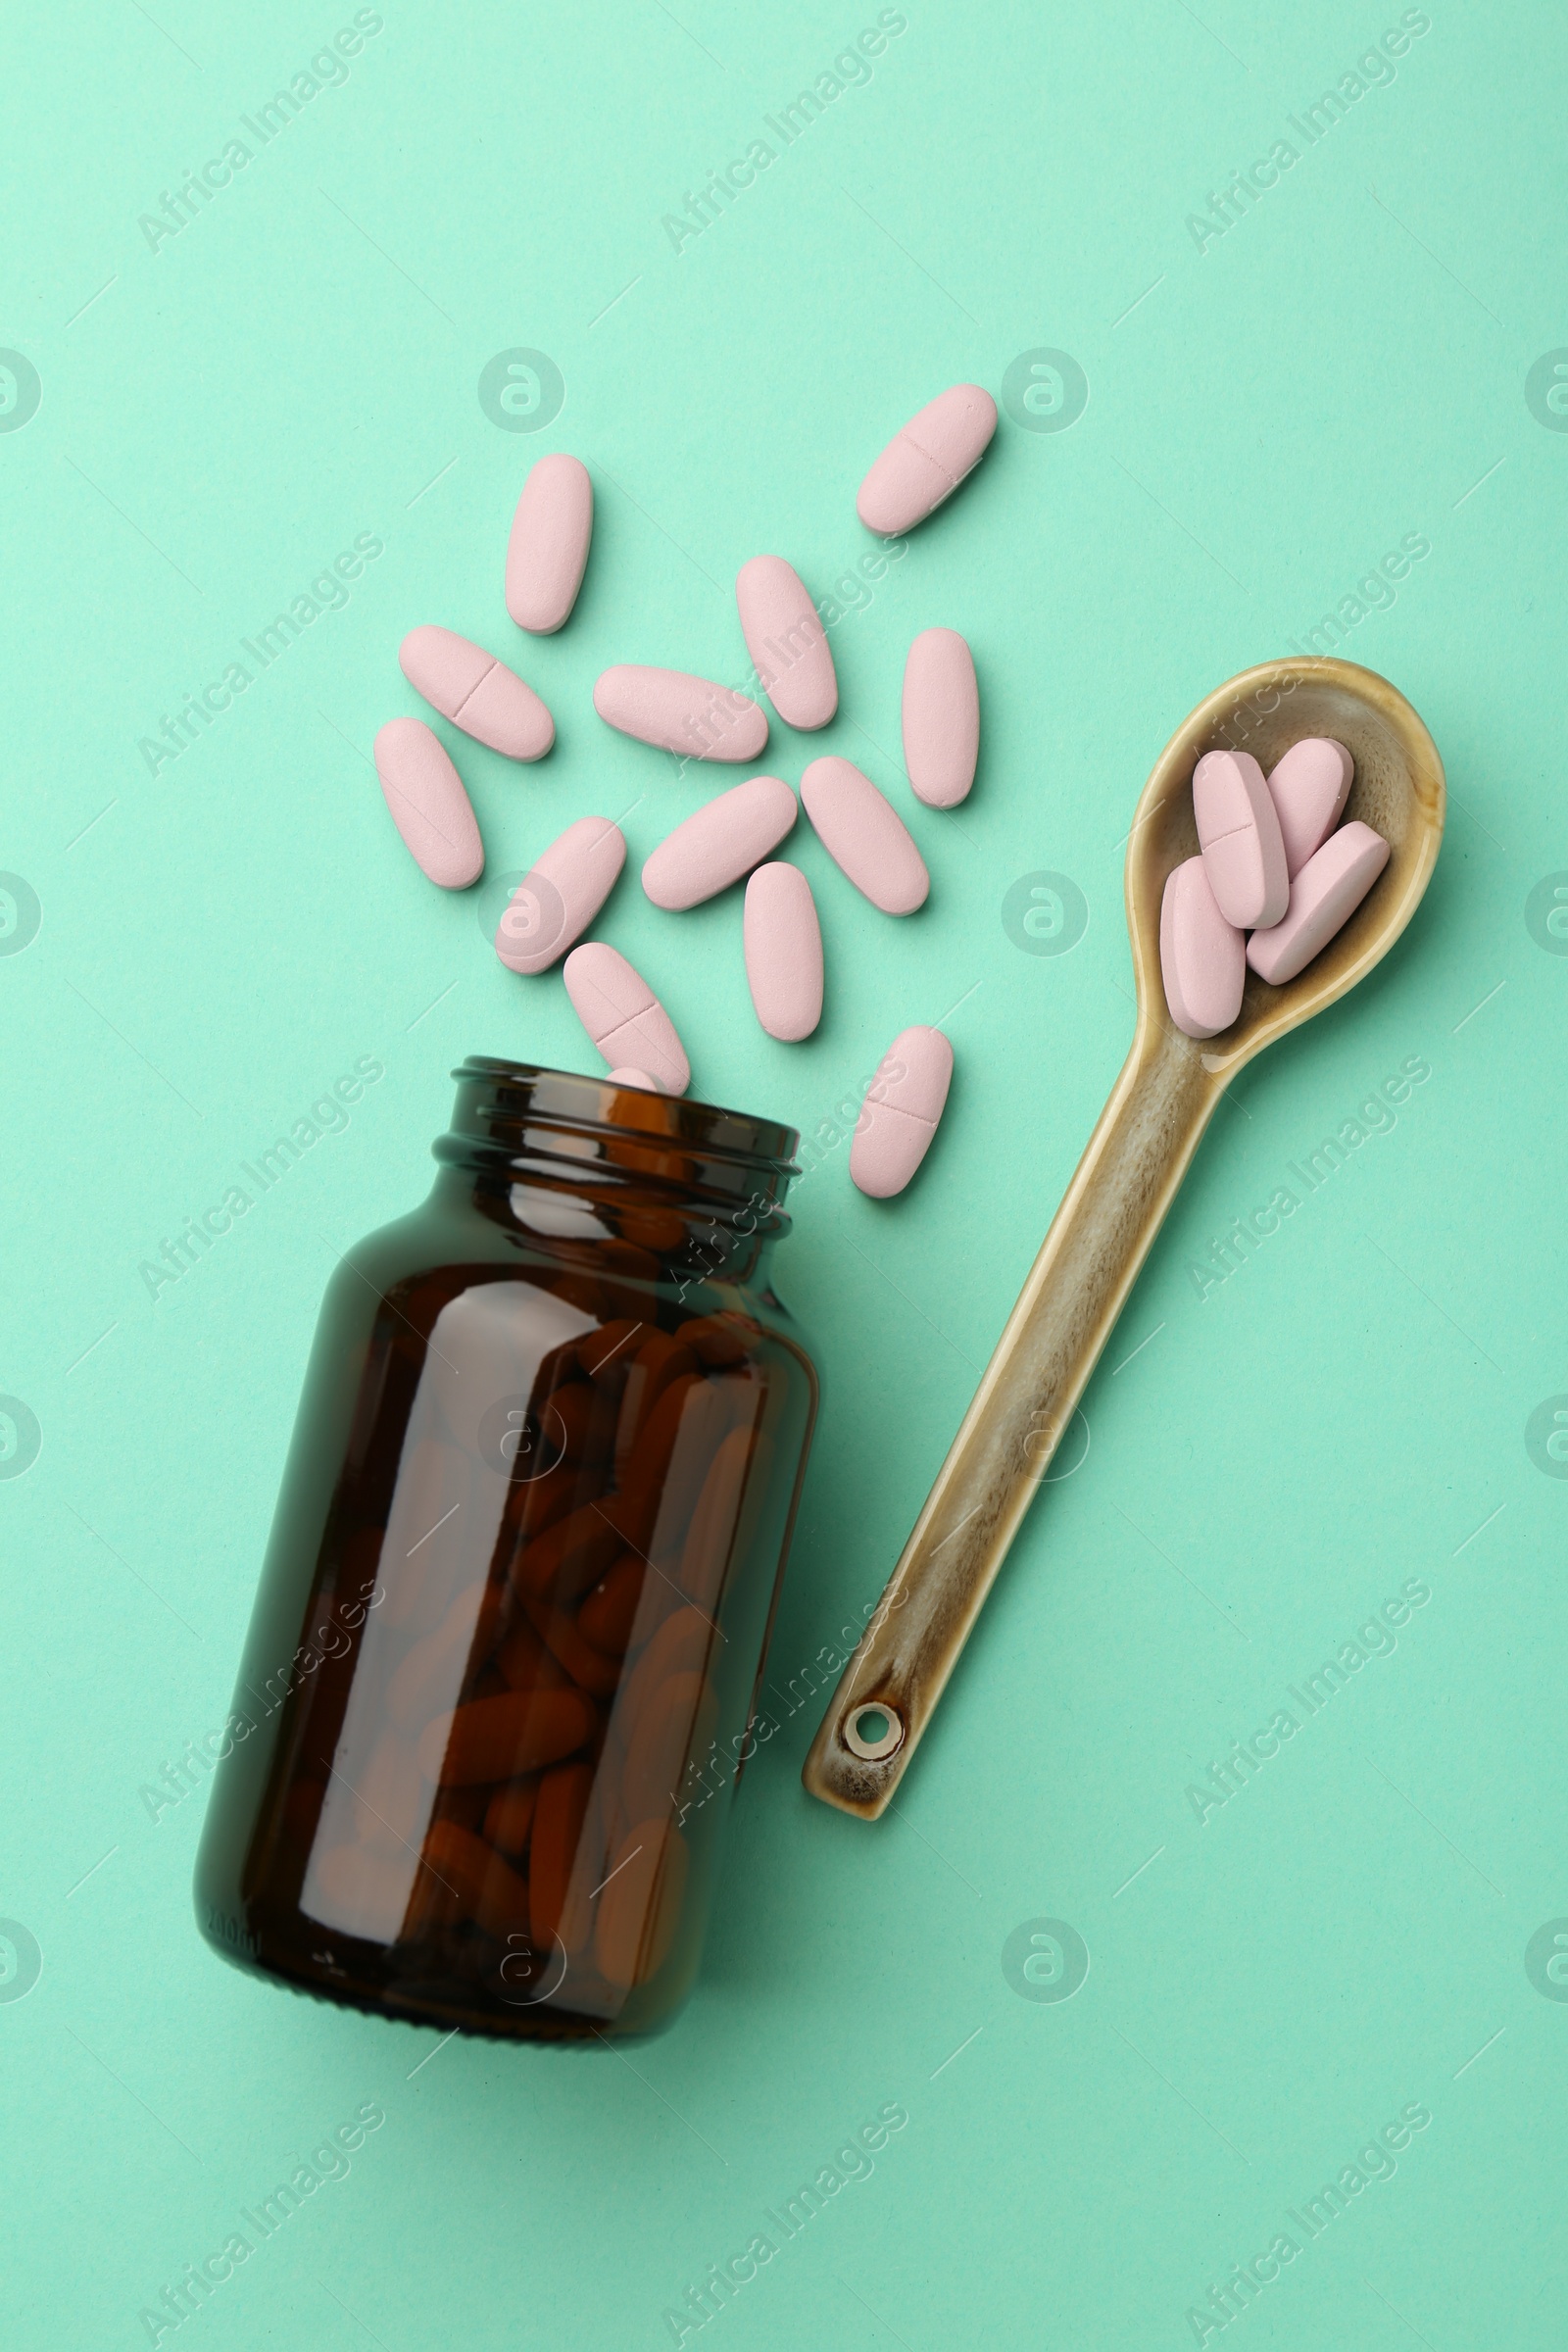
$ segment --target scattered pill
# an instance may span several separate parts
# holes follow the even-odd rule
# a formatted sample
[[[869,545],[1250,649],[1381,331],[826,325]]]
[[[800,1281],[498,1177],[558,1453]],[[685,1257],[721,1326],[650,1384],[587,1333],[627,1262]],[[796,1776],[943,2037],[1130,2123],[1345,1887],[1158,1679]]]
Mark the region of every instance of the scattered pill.
[[[857,510],[861,521],[871,530],[888,537],[910,529],[952,495],[977,464],[992,440],[997,424],[997,408],[990,394],[974,384],[958,384],[941,394],[902,427],[870,467],[858,493]]]
[[[916,635],[906,659],[903,688],[902,726],[906,770],[913,793],[926,805],[941,808],[954,808],[966,798],[974,778],[979,747],[979,699],[973,661],[965,640],[955,630],[935,626]]]
[[[823,999],[823,956],[820,927],[808,879],[800,869],[784,860],[760,866],[747,887],[744,917],[744,952],[749,987],[759,1022],[769,1035],[784,1042],[797,1042],[810,1035],[819,1023]]]
[[[496,954],[511,970],[534,975],[550,967],[575,941],[595,918],[620,872],[625,858],[625,839],[614,822],[596,815],[577,819],[541,854],[532,870],[519,882],[501,917],[495,939]]]
[[[493,750],[519,761],[533,761],[547,754],[556,739],[553,718],[545,704],[520,677],[481,647],[446,628],[426,624],[411,631],[400,646],[399,661],[405,675],[417,692],[449,720]]]
[[[1391,856],[1388,843],[1364,823],[1356,819],[1337,829],[1307,860],[1291,885],[1288,911],[1273,928],[1255,930],[1247,945],[1247,962],[1265,981],[1279,985],[1295,977],[1338,932],[1366,896]]]
[[[929,876],[919,851],[894,808],[867,776],[847,759],[829,755],[810,761],[801,780],[801,799],[823,845],[850,881],[882,911],[897,915],[908,914],[923,905],[929,893]]]
[[[683,910],[708,900],[745,876],[774,850],[794,826],[799,808],[791,787],[776,776],[759,775],[721,794],[689,816],[654,850],[642,869],[642,885],[650,901],[666,910]]]
[[[933,1140],[947,1101],[954,1061],[952,1046],[942,1030],[916,1025],[901,1033],[884,1057],[867,1093],[852,1143],[850,1174],[857,1187],[871,1198],[884,1199],[902,1193],[917,1171]]]
[[[613,1063],[628,1050],[663,1092],[680,1096],[690,1082],[690,1065],[668,1014],[632,965],[612,947],[596,941],[574,949],[563,968],[567,992],[580,1020],[607,1061]]]
[[[1214,899],[1226,920],[1240,928],[1275,926],[1286,913],[1290,883],[1279,818],[1261,769],[1251,754],[1213,751],[1199,760],[1193,778],[1193,800],[1199,839]]]
[[[505,598],[512,620],[531,633],[548,634],[561,629],[573,609],[586,565],[593,524],[592,479],[579,460],[563,452],[543,457],[529,472],[514,514],[507,553]]]
[[[799,730],[816,730],[830,722],[839,705],[836,674],[823,624],[806,587],[792,566],[779,556],[761,555],[747,562],[736,578],[736,600],[746,643],[760,683],[781,719]]]
[[[1291,881],[1339,823],[1353,777],[1353,760],[1346,747],[1332,738],[1305,738],[1291,746],[1266,779],[1279,820],[1286,853],[1287,871]]]
[[[477,823],[462,780],[440,741],[425,723],[409,715],[391,720],[378,731],[373,746],[374,761],[386,803],[404,842],[427,877],[445,889],[463,889],[474,882],[483,870],[484,853]]]
[[[635,1088],[648,1092],[660,1092],[652,1078],[637,1068],[623,1067],[609,1072],[606,1083]]]
[[[760,706],[738,692],[690,673],[641,665],[618,664],[602,673],[594,688],[594,706],[600,716],[622,733],[688,759],[738,761],[757,758],[765,746],[768,730],[766,715]]]
[[[1167,878],[1161,906],[1160,932],[1161,970],[1167,1005],[1176,1027],[1191,1038],[1208,1038],[1229,1027],[1240,1011],[1246,980],[1246,943],[1242,931],[1227,920],[1217,903],[1200,855],[1178,865]]]

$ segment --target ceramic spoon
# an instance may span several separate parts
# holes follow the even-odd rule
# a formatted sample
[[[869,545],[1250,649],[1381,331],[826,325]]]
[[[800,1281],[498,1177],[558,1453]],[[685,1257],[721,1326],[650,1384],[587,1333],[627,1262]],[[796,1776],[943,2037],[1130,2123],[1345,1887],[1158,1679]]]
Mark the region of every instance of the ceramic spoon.
[[[976,1617],[1055,1450],[1225,1087],[1258,1053],[1344,995],[1380,960],[1407,925],[1429,880],[1443,836],[1446,797],[1443,764],[1420,717],[1392,685],[1371,671],[1332,659],[1264,662],[1219,687],[1182,724],[1161,755],[1140,800],[1129,838],[1124,884],[1139,1012],[1131,1052],[880,1603],[844,1674],[806,1762],[802,1778],[812,1795],[870,1820],[883,1812],[930,1720]],[[1249,970],[1241,1014],[1228,1032],[1198,1042],[1177,1031],[1164,1004],[1159,956],[1160,902],[1168,873],[1199,851],[1190,783],[1197,759],[1214,747],[1251,752],[1267,773],[1290,745],[1304,736],[1333,736],[1349,748],[1355,766],[1346,817],[1363,819],[1391,843],[1391,859],[1366,899],[1331,943],[1289,984],[1269,987]]]

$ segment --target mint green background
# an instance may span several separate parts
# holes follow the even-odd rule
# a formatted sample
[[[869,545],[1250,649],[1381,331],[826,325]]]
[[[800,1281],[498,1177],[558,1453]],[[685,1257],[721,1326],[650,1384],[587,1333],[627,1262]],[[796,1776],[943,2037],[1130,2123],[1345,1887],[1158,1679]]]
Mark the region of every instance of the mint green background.
[[[1549,6],[1432,6],[1430,31],[1246,218],[1200,255],[1184,219],[1350,66],[1399,10],[1226,0],[1088,10],[908,0],[906,32],[712,227],[675,254],[660,220],[871,22],[873,7],[386,8],[383,32],[182,234],[150,253],[136,220],[353,14],[157,2],[36,13],[10,35],[0,338],[37,367],[43,405],[0,449],[8,577],[1,860],[39,894],[41,933],[0,967],[7,1207],[1,1385],[38,1415],[42,1454],[1,1492],[6,1827],[0,1902],[43,1946],[40,1982],[1,2010],[8,2347],[133,2346],[141,2310],[364,2100],[388,2122],[180,2333],[219,2346],[654,2346],[671,2306],[890,2100],[910,2122],[703,2333],[742,2347],[1191,2343],[1186,2311],[1409,2101],[1434,2122],[1246,2315],[1250,2348],[1544,2342],[1562,2309],[1567,2015],[1525,1978],[1527,1938],[1567,1907],[1562,1533],[1568,1494],[1526,1456],[1527,1415],[1567,1383],[1561,1060],[1567,966],[1526,933],[1525,896],[1568,859],[1561,786],[1567,445],[1525,407],[1528,367],[1568,337],[1562,290],[1564,20]],[[1386,968],[1246,1076],[1213,1127],[1086,1400],[1090,1455],[1035,1508],[892,1817],[868,1829],[808,1801],[796,1776],[819,1707],[802,1707],[746,1776],[702,1988],[673,2033],[619,2059],[438,2039],[263,1987],[211,1956],[189,1915],[200,1792],[152,1822],[138,1790],[224,1714],[318,1297],[336,1250],[422,1197],[456,1061],[473,1050],[594,1067],[560,985],[504,972],[466,899],[432,891],[396,841],[366,758],[376,725],[416,706],[394,662],[406,627],[440,619],[514,660],[557,713],[557,752],[525,772],[454,736],[496,873],[523,866],[574,815],[626,810],[631,864],[601,925],[663,992],[707,1097],[815,1128],[906,1023],[951,1017],[958,1067],[946,1125],[915,1190],[886,1206],[857,1196],[840,1147],[803,1186],[778,1280],[818,1342],[831,1391],[772,1654],[781,1687],[873,1604],[1123,1056],[1132,1028],[1118,839],[1166,735],[1213,684],[1309,629],[1407,531],[1433,551],[1344,649],[1409,694],[1448,764],[1450,832],[1425,906]],[[930,906],[906,924],[875,916],[800,832],[827,935],[828,1014],[804,1049],[766,1041],[745,1002],[737,896],[676,918],[641,899],[636,865],[713,785],[600,725],[591,681],[620,659],[741,674],[732,575],[759,549],[783,550],[820,591],[865,547],[853,493],[888,433],[938,389],[1042,344],[1073,353],[1092,392],[1070,432],[1001,430],[981,471],[833,638],[845,715],[819,740],[775,726],[766,765],[843,750],[893,792],[933,868]],[[560,447],[591,466],[599,522],[577,615],[555,641],[521,639],[500,600],[507,520],[529,464]],[[911,634],[938,622],[971,639],[986,741],[974,797],[952,817],[915,808],[898,764],[898,685]],[[386,554],[196,745],[151,777],[136,743],[362,531]],[[1186,1264],[1411,1054],[1431,1081],[1235,1278],[1200,1301]],[[1413,1575],[1432,1601],[1243,1792],[1200,1826],[1184,1789]],[[387,1076],[181,1283],[149,1299],[137,1266],[364,1054]],[[1078,881],[1091,921],[1069,956],[1022,955],[1000,924],[1006,887],[1042,866]],[[514,344],[555,358],[566,404],[535,437],[498,431],[474,392],[484,363]],[[1073,1924],[1093,1965],[1065,2005],[1020,2000],[1001,1973],[1008,1933],[1042,1914]]]

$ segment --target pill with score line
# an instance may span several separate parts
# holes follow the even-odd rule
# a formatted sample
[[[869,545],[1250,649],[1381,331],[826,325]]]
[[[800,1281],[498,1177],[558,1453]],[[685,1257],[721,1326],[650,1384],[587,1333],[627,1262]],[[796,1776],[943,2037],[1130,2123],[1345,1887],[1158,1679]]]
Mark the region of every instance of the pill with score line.
[[[950,628],[933,626],[914,638],[906,662],[902,703],[902,728],[906,771],[912,791],[927,806],[947,809],[963,802],[972,786],[978,758],[980,717],[977,681],[971,652],[963,637]]]
[[[1284,917],[1291,886],[1279,818],[1260,766],[1252,755],[1216,749],[1198,760],[1192,786],[1198,836],[1214,898],[1226,920],[1242,929],[1273,926]]]
[[[744,564],[736,579],[736,600],[744,637],[761,685],[779,717],[796,729],[817,730],[832,720],[838,706],[837,677],[824,626],[808,590],[793,567],[780,556],[760,555]]]
[[[1262,980],[1278,985],[1295,977],[1323,949],[1355,911],[1382,872],[1390,857],[1390,844],[1359,819],[1350,821],[1333,832],[1302,867],[1291,885],[1288,911],[1273,928],[1255,930],[1247,945],[1246,959]]]
[[[620,732],[687,759],[731,762],[758,758],[767,742],[768,723],[760,707],[739,692],[694,674],[645,665],[617,664],[603,672],[594,686],[594,706],[601,718]]]
[[[953,494],[978,464],[997,430],[997,408],[990,394],[975,384],[957,384],[939,395],[904,425],[871,466],[858,493],[857,512],[863,525],[884,536],[903,534],[927,516]]]
[[[911,913],[924,904],[929,892],[929,874],[916,845],[895,809],[868,777],[847,759],[829,754],[809,763],[801,779],[801,798],[814,830],[847,878],[880,910],[897,916]]]
[[[814,1032],[820,1020],[823,998],[823,953],[819,920],[808,878],[797,866],[783,860],[761,865],[753,875],[747,889],[744,917],[744,954],[749,986],[759,1021],[767,1034],[783,1042],[798,1042]]]
[[[1167,1005],[1176,1027],[1194,1039],[1212,1037],[1230,1026],[1240,1012],[1246,982],[1246,943],[1242,931],[1227,921],[1214,897],[1202,856],[1180,863],[1167,877],[1161,905],[1160,931],[1161,973]]]
[[[919,1168],[933,1141],[946,1104],[954,1066],[953,1048],[942,1030],[918,1024],[903,1031],[894,1041],[866,1094],[851,1146],[850,1174],[858,1189],[870,1198],[888,1199],[904,1191]]]
[[[1334,738],[1305,738],[1291,746],[1267,776],[1268,789],[1280,822],[1289,878],[1293,879],[1340,822],[1353,776],[1353,760],[1348,749]]]
[[[554,720],[546,705],[520,677],[483,648],[446,628],[427,624],[408,632],[399,650],[400,665],[411,685],[446,718],[478,741],[509,758],[525,762],[540,760],[555,744]]]
[[[655,849],[642,868],[642,885],[650,901],[665,910],[685,910],[712,897],[746,875],[772,852],[793,828],[799,811],[795,794],[781,778],[760,774],[718,796],[689,816]]]
[[[483,871],[484,852],[477,822],[460,775],[438,738],[425,723],[409,715],[389,720],[376,734],[373,747],[374,762],[387,807],[410,853],[429,879],[446,889],[463,889],[474,882]]]
[[[585,816],[567,827],[541,855],[514,892],[499,921],[495,939],[496,954],[510,969],[528,976],[542,972],[564,955],[595,918],[625,863],[626,846],[618,825],[600,816]]]
[[[638,1067],[648,1073],[662,1092],[683,1095],[690,1081],[690,1065],[668,1013],[639,972],[616,950],[600,941],[577,947],[567,958],[563,971],[567,993],[580,1021],[608,1063]]]
[[[514,514],[509,540],[505,578],[505,601],[512,620],[531,633],[550,634],[559,630],[569,616],[579,592],[589,552],[593,521],[593,493],[590,475],[580,461],[566,453],[555,453],[540,459],[528,474]]]

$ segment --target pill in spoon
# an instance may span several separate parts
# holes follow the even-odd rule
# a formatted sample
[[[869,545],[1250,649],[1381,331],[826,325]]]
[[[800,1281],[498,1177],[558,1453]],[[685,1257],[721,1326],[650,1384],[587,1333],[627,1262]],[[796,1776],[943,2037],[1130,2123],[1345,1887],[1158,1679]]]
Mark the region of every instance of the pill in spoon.
[[[1279,818],[1261,769],[1253,756],[1215,750],[1198,760],[1193,779],[1193,800],[1198,833],[1209,883],[1225,920],[1243,929],[1273,925],[1284,916],[1289,893],[1289,878]]]
[[[1348,749],[1333,738],[1301,738],[1286,752],[1266,778],[1278,816],[1285,848],[1288,873],[1292,880],[1340,822],[1353,777],[1353,761]]]
[[[1193,1039],[1208,1038],[1229,1027],[1240,1011],[1245,988],[1247,959],[1244,934],[1222,914],[1208,880],[1204,859],[1198,856],[1177,866],[1168,877],[1162,899],[1159,936],[1161,972],[1167,1005],[1177,1027]]]
[[[1255,930],[1247,945],[1247,961],[1261,978],[1277,986],[1297,976],[1346,923],[1381,874],[1390,858],[1390,844],[1364,823],[1356,819],[1333,832],[1302,867],[1291,886],[1288,911],[1275,927]]]

